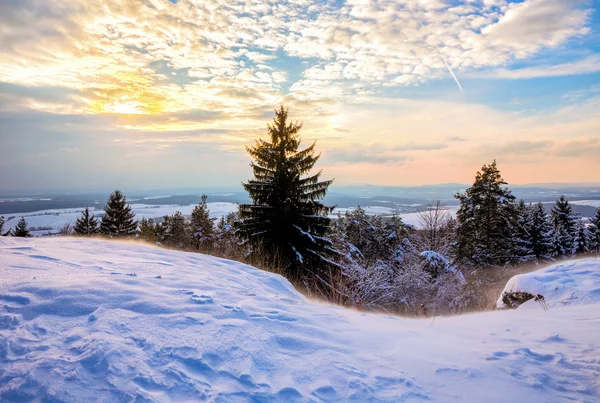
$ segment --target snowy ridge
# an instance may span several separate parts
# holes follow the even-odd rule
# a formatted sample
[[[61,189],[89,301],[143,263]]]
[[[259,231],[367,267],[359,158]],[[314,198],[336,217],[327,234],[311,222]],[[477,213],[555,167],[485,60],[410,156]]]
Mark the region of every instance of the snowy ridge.
[[[569,305],[592,304],[600,304],[600,258],[588,258],[579,260],[559,263],[546,268],[529,273],[515,276],[510,279],[502,292],[527,292],[534,295],[540,294],[544,296],[545,303],[551,308]],[[496,304],[499,309],[506,308],[501,295]],[[533,305],[531,302],[526,305]]]
[[[29,239],[0,238],[0,402],[213,402],[320,402],[324,401],[429,402],[552,402],[572,400],[595,403],[600,397],[600,316],[597,304],[568,306],[561,309],[500,311],[448,318],[409,319],[362,313],[312,302],[297,293],[284,278],[238,263],[192,253],[169,251],[139,244],[67,238]]]

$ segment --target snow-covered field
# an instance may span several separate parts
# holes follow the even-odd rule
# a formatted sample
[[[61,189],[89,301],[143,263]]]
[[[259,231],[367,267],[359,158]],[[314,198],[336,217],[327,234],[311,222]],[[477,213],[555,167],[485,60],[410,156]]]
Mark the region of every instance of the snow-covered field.
[[[573,201],[571,202],[572,204],[589,206],[593,207],[597,207],[596,208],[600,206],[600,200],[576,200],[578,201]]]
[[[15,227],[20,217],[24,217],[30,228],[45,228],[34,232],[33,236],[42,236],[51,233],[56,233],[60,228],[69,223],[74,224],[85,208],[69,208],[35,211],[36,212],[6,214],[5,230]],[[179,211],[186,216],[189,216],[196,205],[152,205],[133,202],[132,207],[137,219],[161,218]],[[237,212],[238,204],[227,202],[207,202],[211,217],[219,218],[233,212]],[[394,212],[394,208],[375,206],[364,206],[366,214],[391,216]],[[418,213],[403,213],[399,215],[405,223],[418,227],[420,223]],[[347,211],[353,210],[353,208],[336,208],[330,217],[336,218],[338,213],[343,214]],[[100,217],[104,212],[101,208],[89,207],[93,214]],[[448,214],[455,217],[457,207],[448,207]]]
[[[192,253],[170,251],[138,244],[68,238],[0,239],[0,401],[5,402],[251,402],[320,402],[324,401],[391,402],[598,402],[600,398],[600,296],[571,306],[491,312],[454,317],[410,319],[363,313],[306,300],[284,278],[238,263]],[[598,258],[578,261],[564,270],[600,270]]]
[[[12,218],[6,221],[5,229],[14,228],[22,215],[25,219],[30,227],[51,227],[50,232],[55,232],[63,226],[69,223],[74,224],[81,215],[84,208],[72,208],[68,209],[59,209],[47,210],[25,213],[13,213],[5,215]],[[140,204],[136,203],[131,206],[136,215],[136,219],[162,218],[166,215],[171,215],[178,211],[185,215],[190,215],[196,205],[179,206],[177,205],[158,205]],[[213,202],[207,203],[211,217],[219,218],[237,210],[237,204],[225,202]],[[94,215],[99,216],[104,214],[103,210],[90,207],[90,209]],[[46,234],[50,231],[46,229],[34,232],[34,235],[42,235]]]
[[[396,210],[390,207],[374,206],[360,206],[364,209],[366,214],[373,215],[392,216]],[[399,213],[398,215],[404,223],[419,228],[421,225],[420,212],[412,212],[410,213]],[[356,208],[336,208],[329,217],[333,218],[337,218],[338,214],[344,214],[349,211],[352,211]],[[447,217],[455,217],[459,206],[450,206],[446,208]],[[420,210],[416,206],[413,210]],[[424,206],[418,204],[422,209]]]

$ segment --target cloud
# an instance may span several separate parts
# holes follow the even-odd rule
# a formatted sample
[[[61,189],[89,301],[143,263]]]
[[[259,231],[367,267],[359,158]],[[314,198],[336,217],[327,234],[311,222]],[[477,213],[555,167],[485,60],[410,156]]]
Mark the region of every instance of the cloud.
[[[554,142],[547,140],[543,140],[541,141],[515,141],[505,145],[495,150],[498,154],[502,155],[521,154],[529,155],[535,153],[545,150],[553,146]]]
[[[591,156],[597,160],[600,155],[600,138],[596,137],[592,138],[588,138],[570,141],[560,146],[555,150],[554,155],[562,157],[576,157]]]
[[[527,0],[519,3],[510,3],[505,11],[495,23],[485,26],[481,31],[491,44],[499,48],[510,49],[515,52],[518,58],[522,58],[543,47],[555,47],[572,37],[589,34],[589,29],[586,25],[590,19],[591,9],[581,8],[587,2],[578,0]]]
[[[447,141],[452,142],[464,142],[469,140],[465,138],[460,136],[451,136],[447,138]]]
[[[83,113],[112,113],[133,108],[141,113],[158,113],[200,108],[230,113],[253,107],[277,104],[288,93],[300,100],[345,100],[371,94],[378,88],[393,86],[415,86],[439,79],[454,79],[457,75],[492,67],[500,67],[533,55],[542,48],[554,48],[588,32],[590,9],[581,1],[529,0],[519,3],[500,1],[471,2],[457,6],[445,1],[387,0],[349,0],[336,7],[329,2],[280,1],[275,8],[266,0],[244,0],[237,2],[181,0],[175,3],[164,0],[49,1],[24,0],[2,4],[0,12],[0,80],[12,84],[46,87],[62,87],[82,92],[71,110]],[[296,56],[306,62],[299,71],[285,62]],[[526,70],[516,73],[499,70],[498,75],[529,75],[538,73]],[[556,74],[566,73],[570,67],[566,64]],[[37,104],[29,103],[27,107],[38,108]]]
[[[247,168],[243,146],[262,136],[277,104],[289,105],[293,117],[305,122],[302,134],[306,141],[317,139],[324,152],[322,162],[340,177],[376,178],[387,181],[459,181],[470,166],[481,167],[482,149],[494,150],[519,163],[530,155],[510,145],[527,138],[531,152],[542,158],[534,145],[552,140],[549,155],[564,144],[563,154],[569,152],[564,139],[592,138],[597,134],[599,102],[594,93],[566,95],[566,106],[553,114],[498,111],[457,98],[450,102],[435,100],[428,88],[423,91],[429,99],[413,100],[402,98],[438,79],[454,85],[451,71],[458,77],[530,78],[545,75],[583,74],[597,70],[600,61],[596,55],[558,64],[531,66],[546,51],[561,60],[573,59],[567,45],[586,36],[591,25],[589,3],[580,1],[536,0],[519,1],[371,0],[324,1],[218,0],[103,0],[0,1],[0,137],[14,159],[0,170],[0,183],[18,183],[7,167],[26,164],[42,184],[54,175],[68,177],[73,168],[94,163],[87,172],[100,182],[120,178],[118,168],[144,173],[136,164],[148,167],[151,156],[160,156],[172,174],[180,167],[194,179],[218,169],[214,177],[236,178],[227,164],[229,158]],[[82,151],[57,162],[47,173],[32,155],[43,147],[53,150],[76,148]],[[206,147],[215,153],[195,166],[194,157]],[[171,183],[159,167],[153,166],[146,174]],[[549,168],[545,171],[564,176],[575,171]],[[80,157],[92,148],[94,161]],[[114,167],[105,163],[113,158],[121,158]],[[497,140],[501,139],[506,148],[500,151]]]
[[[499,69],[474,75],[481,77],[499,79],[526,79],[544,77],[553,77],[579,75],[595,73],[600,71],[600,55],[592,55],[583,59],[575,61],[552,65],[538,65],[533,67],[529,67],[517,69]]]

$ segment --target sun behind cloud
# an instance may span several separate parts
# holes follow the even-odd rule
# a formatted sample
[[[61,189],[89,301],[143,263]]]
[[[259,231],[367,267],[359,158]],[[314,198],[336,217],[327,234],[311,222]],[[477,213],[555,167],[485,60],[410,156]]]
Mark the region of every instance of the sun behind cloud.
[[[105,111],[120,114],[145,114],[146,112],[144,108],[144,105],[136,101],[130,101],[126,102],[117,102],[113,104],[106,106]]]

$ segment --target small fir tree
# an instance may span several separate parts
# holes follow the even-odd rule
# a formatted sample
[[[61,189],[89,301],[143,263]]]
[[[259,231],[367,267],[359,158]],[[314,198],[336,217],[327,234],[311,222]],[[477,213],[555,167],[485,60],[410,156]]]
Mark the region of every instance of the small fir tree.
[[[77,220],[73,229],[74,233],[79,236],[93,236],[99,233],[99,224],[97,219],[90,213],[89,208],[86,208],[82,213],[81,217],[77,219]]]
[[[552,221],[554,228],[555,236],[554,245],[555,256],[560,256],[571,257],[575,252],[576,224],[578,220],[576,214],[574,214],[571,206],[565,196],[561,196],[556,202],[551,212]]]
[[[228,258],[234,258],[241,259],[241,256],[235,255],[240,252],[239,243],[239,239],[235,229],[235,223],[237,219],[237,213],[230,213],[226,216],[222,216],[215,225],[214,246],[214,250],[217,256]]]
[[[324,236],[330,223],[328,216],[330,209],[320,201],[325,195],[332,181],[320,181],[321,172],[309,174],[321,155],[315,155],[315,143],[302,150],[299,149],[301,140],[298,134],[302,124],[288,122],[288,110],[282,106],[276,113],[272,124],[268,125],[269,138],[265,140],[259,139],[255,145],[246,148],[254,161],[250,164],[253,170],[254,178],[243,184],[253,203],[240,205],[240,214],[239,233],[250,245],[253,250],[262,249],[270,257],[279,256],[284,263],[284,270],[288,278],[297,279],[316,276],[323,279],[317,272],[329,265],[327,255],[333,252],[331,241]]]
[[[104,209],[105,213],[101,221],[100,231],[104,235],[110,237],[131,237],[135,235],[137,230],[137,221],[134,220],[135,215],[130,205],[128,205],[125,197],[119,190],[115,190],[110,196]]]
[[[530,215],[529,230],[531,250],[537,261],[541,261],[550,260],[552,257],[554,232],[548,216],[542,203],[540,202],[531,208]]]
[[[190,235],[189,226],[181,212],[177,211],[171,216],[165,216],[163,222],[161,223],[160,240],[161,244],[178,249],[186,249],[189,245]]]
[[[207,206],[207,195],[202,195],[201,203],[196,206],[192,212],[190,225],[191,225],[193,244],[196,250],[208,251],[211,250],[214,244],[215,232],[214,223],[215,219],[210,217],[210,213]]]
[[[590,234],[588,229],[582,220],[578,220],[576,224],[575,233],[574,244],[573,248],[575,254],[584,254],[589,253],[591,249],[591,245]]]
[[[21,217],[11,234],[15,237],[30,237],[32,236],[29,231],[28,229],[28,225],[24,217]]]
[[[0,236],[4,236],[8,235],[10,231],[4,232],[5,218],[4,216],[0,216]]]
[[[596,253],[600,253],[600,205],[596,210],[595,214],[590,219],[590,226],[589,230],[590,234],[590,251]]]
[[[148,219],[147,220],[144,216],[140,222],[140,223],[137,235],[138,239],[142,240],[146,242],[155,243],[158,241],[158,226],[152,218]]]
[[[531,215],[530,208],[525,203],[523,199],[521,199],[518,204],[516,210],[517,216],[515,232],[514,247],[515,245],[516,260],[522,263],[527,263],[536,259],[532,249],[531,224]]]

